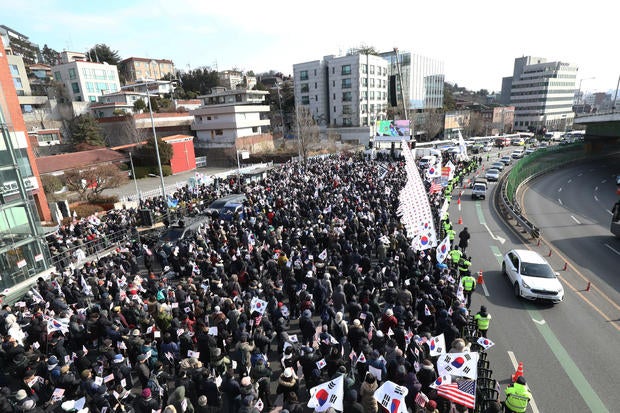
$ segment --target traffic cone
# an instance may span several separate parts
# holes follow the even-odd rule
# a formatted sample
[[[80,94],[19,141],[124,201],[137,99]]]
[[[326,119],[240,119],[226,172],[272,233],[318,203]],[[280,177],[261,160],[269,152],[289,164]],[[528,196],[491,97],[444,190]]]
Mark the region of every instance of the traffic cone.
[[[519,377],[523,376],[523,362],[519,362],[518,365],[516,372],[512,375],[512,381],[514,384],[518,378]]]
[[[463,223],[462,216],[459,216],[458,222],[457,223],[458,225],[462,225]]]
[[[477,284],[482,285],[484,284],[483,273],[481,269],[478,273],[478,275]]]

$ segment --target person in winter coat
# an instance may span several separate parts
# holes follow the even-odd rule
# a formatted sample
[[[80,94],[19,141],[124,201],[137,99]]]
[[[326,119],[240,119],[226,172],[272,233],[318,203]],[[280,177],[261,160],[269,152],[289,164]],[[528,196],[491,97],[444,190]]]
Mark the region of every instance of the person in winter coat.
[[[437,374],[431,360],[425,359],[421,364],[420,369],[417,373],[417,377],[422,387],[420,391],[427,395],[430,394],[430,385],[434,383],[437,379]]]
[[[161,406],[156,399],[152,397],[151,389],[147,387],[143,389],[140,396],[136,398],[134,404],[134,408],[137,413],[152,413],[152,411],[159,410]]]
[[[303,311],[302,316],[299,320],[299,327],[301,331],[302,335],[302,340],[301,345],[312,345],[313,338],[316,332],[316,327],[313,320],[311,319],[312,313],[310,310],[307,309]]]
[[[341,343],[343,343],[342,339],[347,336],[348,332],[348,328],[347,323],[343,318],[342,312],[337,312],[335,316],[334,320],[332,320],[331,331],[335,339]]]
[[[189,398],[184,395],[186,391],[184,386],[179,386],[170,394],[167,401],[167,405],[173,405],[177,412],[190,413],[194,413],[194,408]]]
[[[374,397],[374,393],[378,387],[378,385],[375,377],[371,372],[367,372],[364,380],[360,386],[360,390],[361,402],[365,413],[378,413],[378,405],[377,401]]]
[[[278,385],[276,391],[277,396],[282,393],[285,401],[290,401],[290,393],[294,393],[298,395],[299,386],[297,376],[291,367],[285,369],[281,374],[278,380]]]

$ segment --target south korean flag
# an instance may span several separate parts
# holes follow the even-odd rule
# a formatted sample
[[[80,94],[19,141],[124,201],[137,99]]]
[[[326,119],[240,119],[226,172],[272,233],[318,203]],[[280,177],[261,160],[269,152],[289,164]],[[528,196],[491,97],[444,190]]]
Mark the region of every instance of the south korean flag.
[[[440,356],[437,362],[438,374],[442,376],[446,375],[450,375],[471,378],[469,379],[476,380],[477,378],[477,366],[479,355],[477,352],[466,352],[464,353],[449,353]]]
[[[438,356],[441,354],[446,352],[446,348],[444,335],[443,333],[438,336],[434,337],[427,341],[427,345],[429,346],[430,356]]]
[[[344,383],[344,376],[342,375],[337,378],[328,382],[323,383],[310,389],[310,399],[307,404],[307,407],[314,408],[314,412],[322,412],[327,411],[330,407],[338,411],[343,411]]]
[[[408,393],[408,389],[403,386],[399,386],[395,383],[391,381],[385,381],[375,392],[373,396],[389,413],[407,413],[407,408],[405,402],[405,398]]]

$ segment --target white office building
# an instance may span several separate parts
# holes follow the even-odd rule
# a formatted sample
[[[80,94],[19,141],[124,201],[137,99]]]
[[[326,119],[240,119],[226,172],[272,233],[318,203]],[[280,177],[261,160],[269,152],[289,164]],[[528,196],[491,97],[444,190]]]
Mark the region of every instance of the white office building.
[[[558,61],[548,62],[545,58],[527,56],[515,59],[513,76],[504,78],[502,84],[502,95],[504,99],[509,96],[509,104],[515,106],[514,130],[520,131],[537,130],[543,127],[550,131],[561,131],[571,128],[574,120],[573,104],[576,87],[577,67],[568,63]]]
[[[53,67],[52,71],[55,81],[64,83],[66,89],[71,101],[78,102],[98,102],[100,97],[105,93],[116,92],[120,90],[120,85],[117,67],[106,63],[99,63],[83,61],[71,61]]]

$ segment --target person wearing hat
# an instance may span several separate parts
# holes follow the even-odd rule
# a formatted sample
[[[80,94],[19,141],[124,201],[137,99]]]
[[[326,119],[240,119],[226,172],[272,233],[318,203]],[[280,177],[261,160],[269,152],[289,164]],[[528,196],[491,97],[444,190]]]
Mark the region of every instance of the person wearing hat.
[[[505,388],[506,400],[505,398],[504,404],[507,412],[520,413],[525,413],[527,409],[528,404],[532,397],[531,394],[526,386],[526,379],[521,375],[512,385]]]
[[[298,382],[297,377],[292,367],[287,367],[280,375],[278,381],[278,385],[276,391],[276,395],[282,394],[285,402],[289,400],[291,393],[295,393],[298,397],[299,386]]]
[[[55,387],[65,389],[65,393],[64,394],[65,398],[72,398],[78,390],[80,382],[79,378],[77,378],[73,371],[71,371],[69,364],[65,364],[60,367],[60,374],[55,383]]]
[[[57,357],[53,355],[48,358],[47,363],[47,378],[55,385],[57,380],[60,376],[60,370],[59,361]]]
[[[134,406],[137,413],[151,413],[160,409],[161,405],[158,400],[153,397],[151,389],[145,386],[141,392],[139,397],[137,397]]]
[[[302,334],[302,338],[301,345],[312,345],[313,338],[316,332],[316,327],[314,322],[311,317],[313,313],[308,309],[303,310],[301,318],[299,320],[299,328]]]
[[[487,337],[490,321],[492,317],[487,311],[487,309],[485,306],[481,306],[480,310],[474,317],[474,321],[476,321],[478,330],[482,337]]]
[[[349,328],[347,337],[348,341],[355,352],[359,354],[361,348],[362,340],[363,339],[367,338],[367,334],[363,327],[362,327],[361,323],[359,319],[354,319],[352,324]]]
[[[151,374],[150,369],[148,365],[148,357],[147,353],[138,355],[134,369],[142,386],[142,388],[146,388],[148,385],[148,381]]]
[[[16,407],[17,411],[22,412],[34,412],[41,411],[36,406],[36,402],[33,398],[28,396],[27,392],[23,389],[20,389],[15,396],[16,402],[17,400]]]

